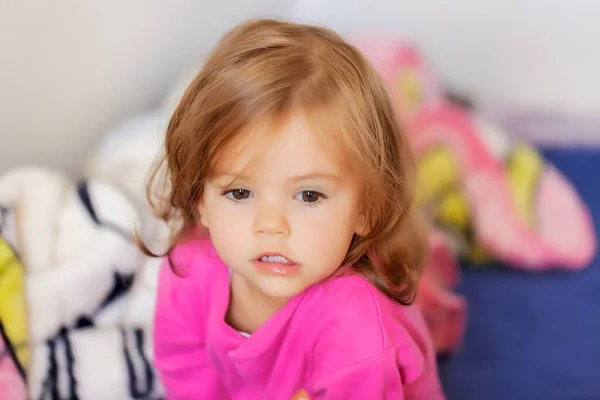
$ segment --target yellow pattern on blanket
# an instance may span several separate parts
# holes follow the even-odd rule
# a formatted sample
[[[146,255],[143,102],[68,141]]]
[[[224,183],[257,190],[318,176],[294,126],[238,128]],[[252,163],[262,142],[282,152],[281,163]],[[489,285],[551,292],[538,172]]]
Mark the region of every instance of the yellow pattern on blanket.
[[[471,230],[471,210],[466,195],[462,190],[460,182],[461,177],[460,166],[449,149],[443,146],[438,146],[421,155],[418,160],[419,180],[417,195],[417,204],[433,216],[435,222],[443,229],[454,236],[459,241],[462,255],[476,265],[489,261],[490,257],[481,245],[476,242]],[[518,144],[511,147],[504,160],[506,179],[515,211],[523,222],[528,226],[532,227],[536,225],[535,203],[538,183],[544,167],[543,162],[538,152],[530,146],[522,144]]]
[[[24,271],[22,266],[11,247],[5,240],[0,237],[0,319],[10,345],[15,351],[19,363],[26,371],[29,363],[28,332],[24,278]]]

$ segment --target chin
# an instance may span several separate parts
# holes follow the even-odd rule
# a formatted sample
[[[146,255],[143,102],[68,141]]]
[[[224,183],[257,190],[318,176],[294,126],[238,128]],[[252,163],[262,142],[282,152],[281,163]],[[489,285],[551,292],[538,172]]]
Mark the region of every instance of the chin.
[[[286,285],[281,283],[274,285],[270,285],[266,287],[262,287],[261,289],[263,293],[272,298],[287,299],[291,298],[299,294],[304,291],[308,287],[305,285]]]

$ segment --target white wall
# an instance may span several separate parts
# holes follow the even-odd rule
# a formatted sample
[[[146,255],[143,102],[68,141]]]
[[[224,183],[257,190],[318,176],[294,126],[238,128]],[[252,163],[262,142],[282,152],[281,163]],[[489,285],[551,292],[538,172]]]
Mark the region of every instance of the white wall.
[[[454,85],[481,95],[527,107],[556,109],[581,113],[600,113],[600,2],[593,0],[461,0],[198,0],[114,0],[92,1],[68,0],[2,0],[0,15],[0,172],[11,166],[30,163],[63,167],[75,172],[103,132],[121,118],[157,102],[178,75],[200,59],[213,42],[235,21],[255,15],[290,15],[300,20],[323,23],[346,33],[364,30],[382,30],[405,34],[418,42],[443,76]]]
[[[280,15],[286,13],[289,2],[278,0],[173,0],[163,1],[141,0],[112,0],[92,1],[70,0],[15,0],[1,2],[0,15],[0,172],[16,165],[35,163],[60,167],[75,172],[103,132],[120,118],[152,105],[160,98],[180,73],[202,58],[203,54],[229,26],[240,19],[258,15]]]
[[[293,14],[301,20],[322,23],[345,33],[372,30],[406,35],[419,44],[446,80],[454,85],[478,95],[518,106],[586,114],[600,114],[600,2],[594,0],[328,0],[294,0]]]

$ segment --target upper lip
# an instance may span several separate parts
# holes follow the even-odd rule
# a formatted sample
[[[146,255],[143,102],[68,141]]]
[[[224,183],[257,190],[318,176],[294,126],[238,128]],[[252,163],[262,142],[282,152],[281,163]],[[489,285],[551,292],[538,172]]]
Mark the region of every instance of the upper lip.
[[[284,258],[293,264],[298,264],[298,263],[286,255],[280,252],[263,252],[253,259],[252,261],[257,261],[261,259],[262,257],[267,256],[280,256]]]

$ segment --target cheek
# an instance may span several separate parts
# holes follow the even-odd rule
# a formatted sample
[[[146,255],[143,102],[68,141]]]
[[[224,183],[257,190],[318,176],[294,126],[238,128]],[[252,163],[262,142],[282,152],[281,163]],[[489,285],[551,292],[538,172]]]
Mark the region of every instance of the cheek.
[[[307,255],[318,258],[324,263],[339,264],[346,256],[354,232],[356,216],[354,208],[350,207],[334,206],[330,207],[325,207],[317,213],[313,212],[310,216],[306,215],[302,218],[298,219],[298,239],[303,242],[303,246]]]
[[[227,229],[230,225],[230,221],[236,218],[236,212],[239,207],[234,205],[231,201],[223,197],[218,189],[212,185],[207,185],[204,190],[202,203],[198,207],[200,214],[202,224],[211,231]]]
[[[203,219],[206,222],[205,225],[209,231],[213,242],[220,242],[217,245],[229,247],[238,247],[242,245],[244,240],[248,241],[248,233],[251,229],[251,213],[246,204],[235,205],[226,200],[220,199],[208,203],[204,208],[205,215]]]
[[[240,256],[246,256],[248,252],[247,249],[250,243],[247,224],[240,210],[241,206],[231,206],[218,201],[211,205],[207,205],[205,209],[208,226],[207,226],[212,243],[219,256],[224,263],[231,267],[236,265],[240,260]]]
[[[234,232],[239,231],[244,223],[244,213],[240,206],[233,206],[222,200],[209,203],[204,207],[205,219],[207,223],[207,228],[212,231],[230,231]]]

